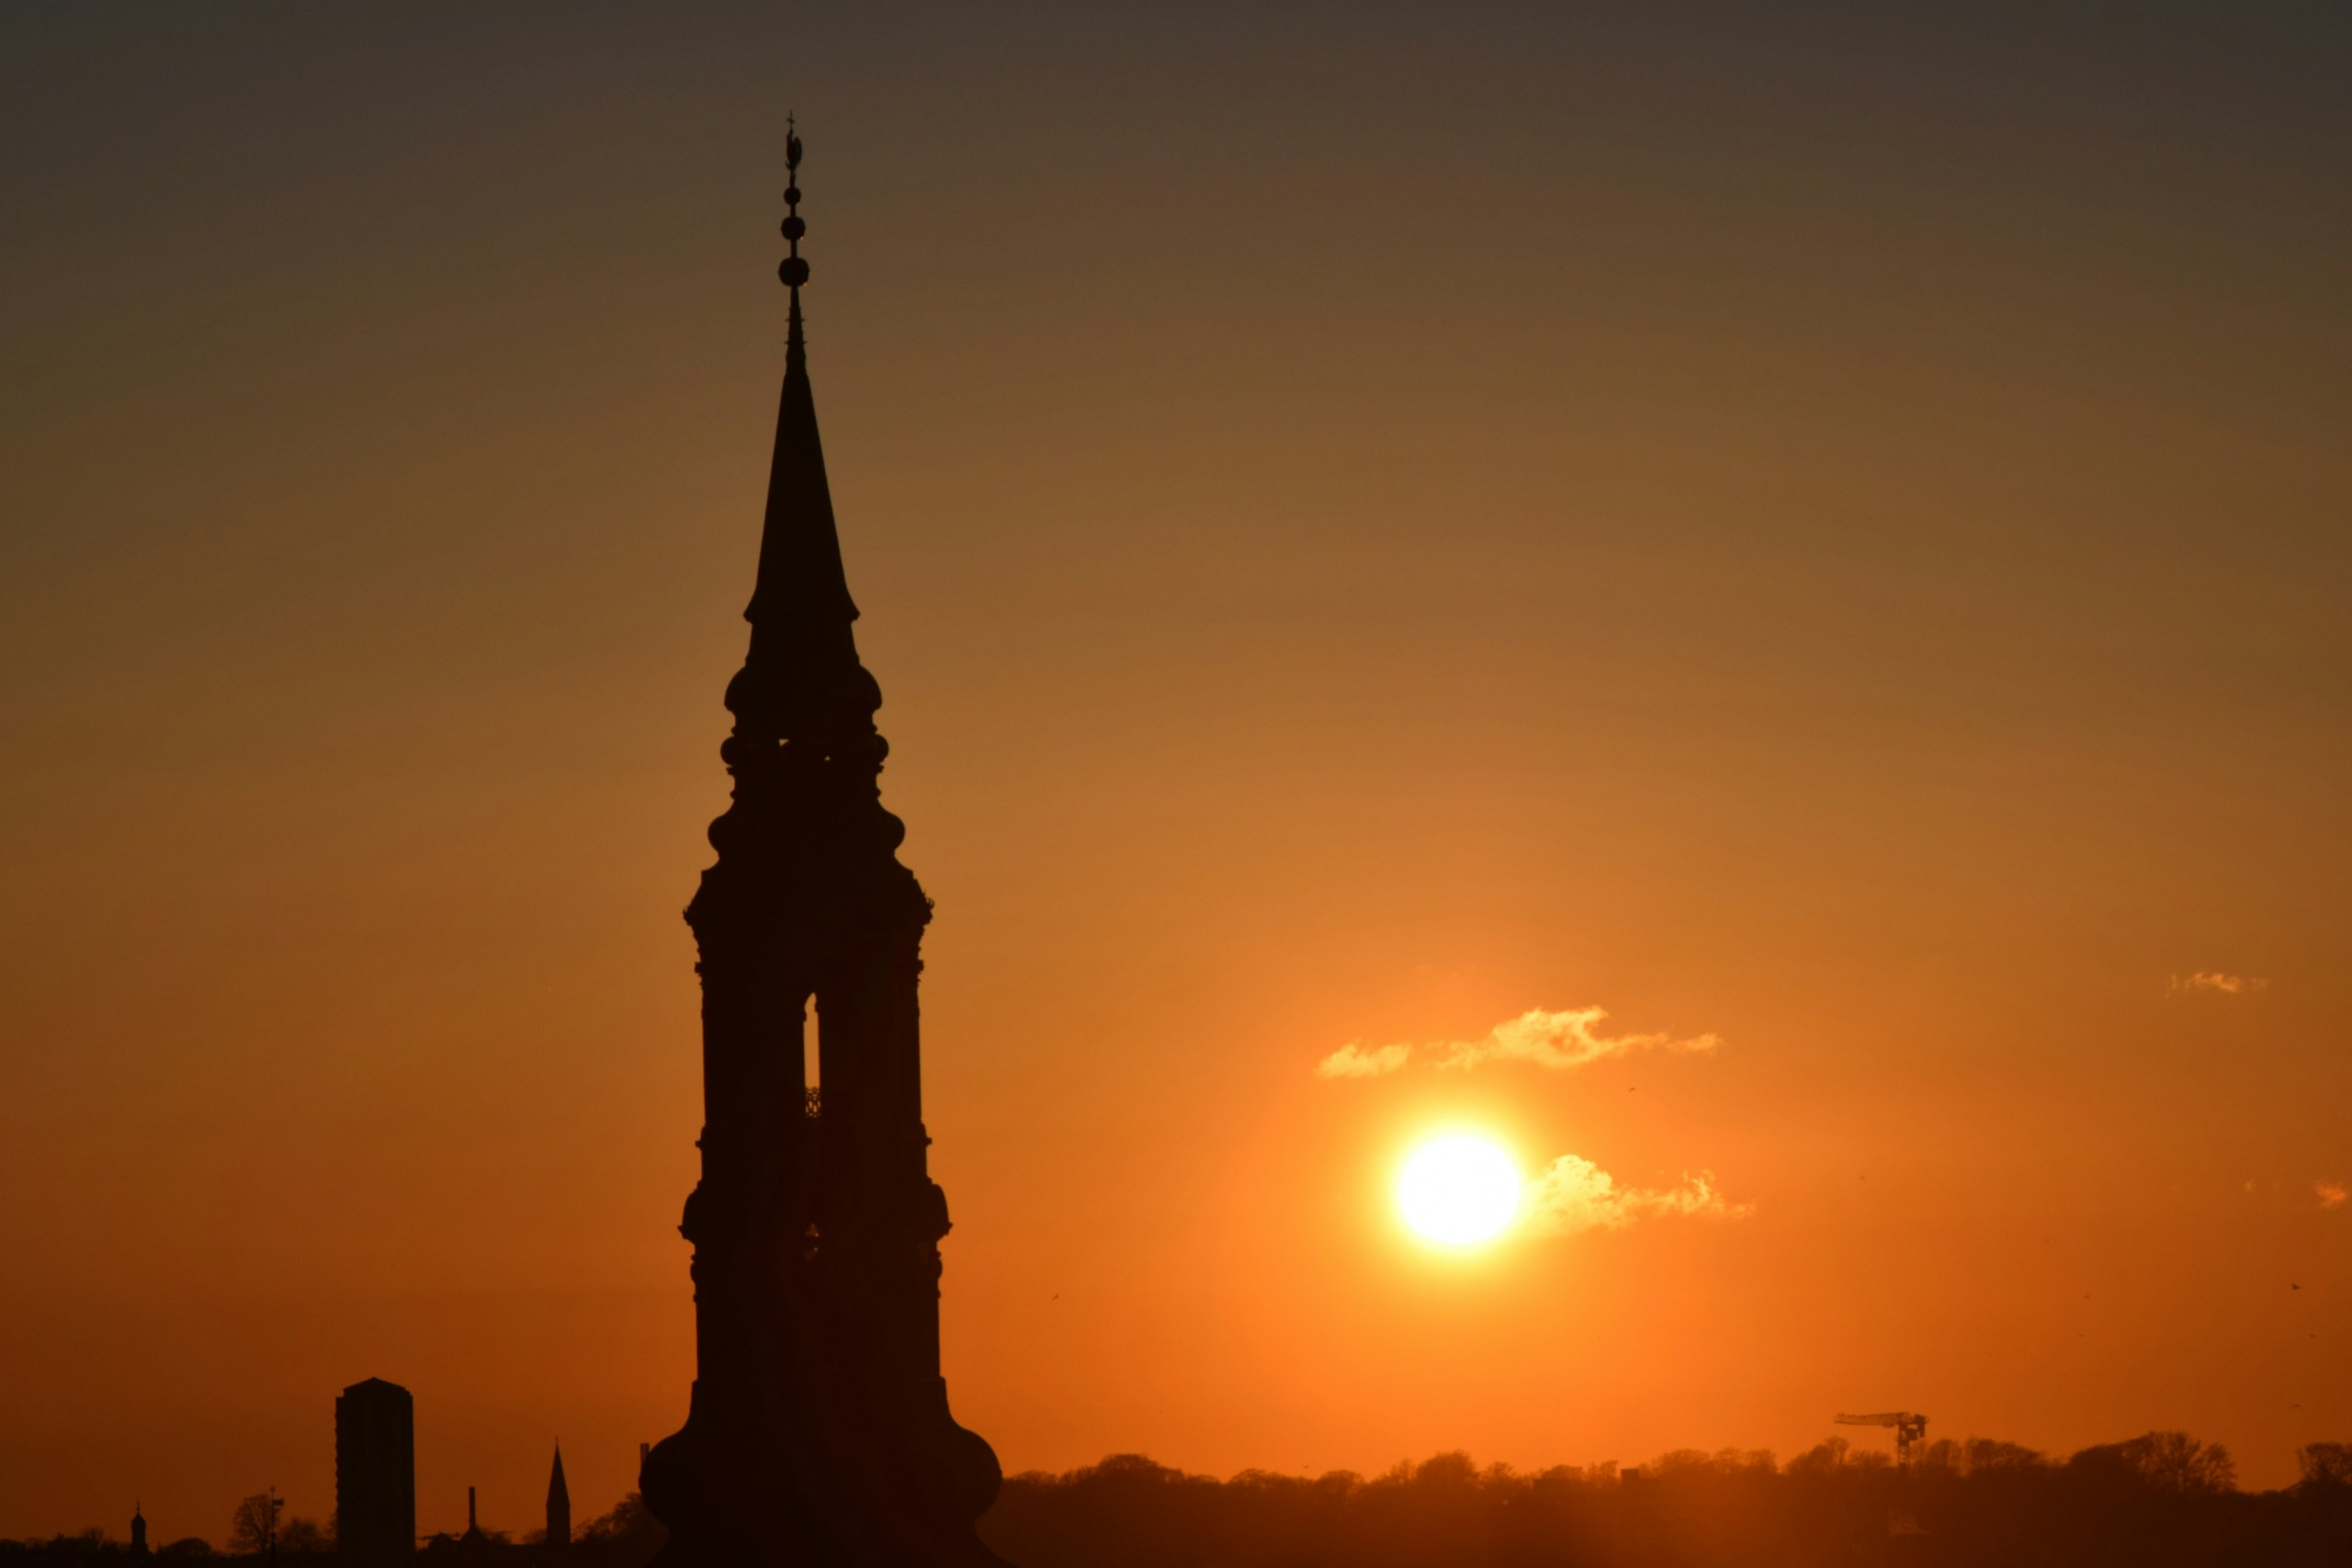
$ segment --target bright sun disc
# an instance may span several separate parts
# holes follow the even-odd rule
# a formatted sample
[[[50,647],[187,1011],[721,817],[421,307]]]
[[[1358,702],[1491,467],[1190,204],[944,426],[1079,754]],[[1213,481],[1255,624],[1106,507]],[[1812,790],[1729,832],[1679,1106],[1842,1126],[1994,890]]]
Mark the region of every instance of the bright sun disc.
[[[1510,1156],[1496,1143],[1474,1134],[1455,1134],[1434,1139],[1417,1149],[1404,1165],[1396,1188],[1397,1205],[1408,1226],[1424,1238],[1447,1246],[1468,1246],[1492,1239],[1510,1224],[1519,1206],[1523,1180]]]

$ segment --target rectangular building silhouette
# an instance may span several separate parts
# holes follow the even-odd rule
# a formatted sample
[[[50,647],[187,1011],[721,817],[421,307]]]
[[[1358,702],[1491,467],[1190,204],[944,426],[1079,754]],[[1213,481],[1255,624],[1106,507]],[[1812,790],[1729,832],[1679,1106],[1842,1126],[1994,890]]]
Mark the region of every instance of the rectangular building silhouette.
[[[370,1379],[347,1387],[335,1400],[337,1540],[340,1561],[348,1568],[403,1568],[413,1561],[416,1540],[413,1398],[405,1388],[379,1379]]]

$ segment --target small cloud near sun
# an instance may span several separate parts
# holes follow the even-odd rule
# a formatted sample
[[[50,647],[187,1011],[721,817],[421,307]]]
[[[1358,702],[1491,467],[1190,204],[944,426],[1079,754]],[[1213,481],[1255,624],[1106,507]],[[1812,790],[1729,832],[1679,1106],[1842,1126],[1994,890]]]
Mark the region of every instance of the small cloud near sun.
[[[1623,1228],[1639,1219],[1657,1215],[1732,1220],[1753,1214],[1754,1204],[1730,1204],[1714,1186],[1713,1172],[1686,1173],[1674,1187],[1654,1190],[1618,1187],[1611,1174],[1580,1156],[1564,1154],[1527,1184],[1524,1202],[1527,1228],[1539,1235],[1571,1235],[1589,1230]]]
[[[1439,1067],[1464,1069],[1494,1061],[1521,1061],[1552,1070],[1566,1070],[1639,1050],[1657,1049],[1690,1053],[1711,1053],[1721,1042],[1713,1032],[1679,1039],[1664,1032],[1604,1035],[1597,1028],[1609,1014],[1598,1006],[1555,1011],[1535,1009],[1495,1026],[1484,1039],[1413,1045],[1400,1043],[1374,1047],[1362,1041],[1352,1042],[1324,1058],[1316,1068],[1317,1076],[1329,1078],[1376,1077],[1404,1069],[1417,1055],[1436,1057]]]
[[[2322,1209],[2334,1209],[2344,1205],[2352,1195],[2352,1191],[2343,1182],[2322,1179],[2314,1182],[2313,1187]]]
[[[2231,996],[2257,994],[2266,991],[2270,982],[2267,977],[2240,976],[2218,972],[2196,972],[2185,977],[2176,975],[2169,977],[2168,994],[2193,993]]]
[[[1369,1049],[1360,1041],[1343,1046],[1322,1060],[1316,1068],[1317,1076],[1330,1078],[1376,1077],[1403,1068],[1408,1063],[1412,1048],[1406,1044],[1394,1044]]]

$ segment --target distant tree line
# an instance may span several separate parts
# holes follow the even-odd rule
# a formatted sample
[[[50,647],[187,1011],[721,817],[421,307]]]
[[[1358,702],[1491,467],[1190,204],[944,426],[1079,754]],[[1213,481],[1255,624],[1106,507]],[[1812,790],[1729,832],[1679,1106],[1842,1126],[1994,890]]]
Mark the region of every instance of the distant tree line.
[[[2242,1493],[2228,1451],[2179,1432],[2154,1432],[2057,1460],[2018,1445],[1981,1438],[1926,1444],[1907,1470],[1834,1438],[1781,1465],[1765,1450],[1675,1451],[1636,1470],[1607,1465],[1524,1472],[1449,1453],[1368,1478],[1345,1471],[1310,1479],[1249,1470],[1223,1482],[1123,1454],[1068,1473],[1013,1475],[981,1527],[987,1540],[1019,1568],[2342,1568],[2352,1563],[2352,1444],[2314,1443],[2298,1451],[2301,1479],[2278,1492]],[[434,1537],[419,1554],[431,1565],[522,1568],[558,1560],[568,1568],[646,1568],[663,1532],[633,1492],[556,1554],[537,1539]],[[42,1540],[0,1540],[0,1568],[101,1568],[92,1560],[126,1558],[125,1543],[93,1529]],[[277,1551],[285,1568],[329,1568],[333,1534],[314,1525],[291,1546],[294,1520],[279,1520]],[[232,1555],[253,1555],[248,1498],[231,1523]],[[190,1537],[159,1548],[157,1555],[183,1560],[216,1556],[209,1542]]]
[[[1638,1469],[1560,1467],[1531,1474],[1448,1453],[1372,1478],[1342,1472],[1310,1479],[1249,1471],[1222,1482],[1124,1455],[1069,1473],[1012,1476],[981,1529],[992,1547],[1021,1568],[1748,1568],[1760,1564],[1833,1568],[2170,1568],[2190,1565],[2352,1565],[2352,1445],[2317,1443],[2301,1450],[2301,1481],[2278,1493],[2240,1493],[2227,1450],[2178,1432],[2156,1432],[2055,1460],[2018,1445],[1984,1439],[1928,1444],[1906,1470],[1835,1438],[1781,1465],[1766,1451],[1673,1452]]]

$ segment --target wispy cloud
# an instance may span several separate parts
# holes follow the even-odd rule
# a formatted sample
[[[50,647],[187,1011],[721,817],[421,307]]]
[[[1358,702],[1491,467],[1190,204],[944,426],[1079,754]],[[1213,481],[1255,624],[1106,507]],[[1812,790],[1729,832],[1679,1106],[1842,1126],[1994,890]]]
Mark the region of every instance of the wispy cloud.
[[[2352,1193],[2344,1182],[2322,1179],[2314,1182],[2313,1187],[2321,1207],[2324,1209],[2334,1209],[2343,1205],[2352,1197]]]
[[[1354,1041],[1319,1061],[1316,1069],[1317,1076],[1329,1078],[1376,1077],[1403,1068],[1408,1062],[1412,1048],[1406,1044],[1393,1044],[1374,1048]]]
[[[1564,1155],[1529,1183],[1523,1201],[1527,1228],[1539,1235],[1569,1235],[1593,1229],[1617,1229],[1653,1215],[1736,1220],[1755,1213],[1753,1204],[1731,1204],[1715,1187],[1712,1172],[1686,1173],[1676,1186],[1654,1190],[1618,1187],[1611,1175],[1580,1156]]]
[[[2198,972],[2186,976],[2176,975],[2170,976],[2167,994],[2196,993],[2233,996],[2257,994],[2266,991],[2270,982],[2267,977],[2240,976],[2219,972]]]
[[[1333,1078],[1374,1077],[1404,1069],[1416,1057],[1433,1059],[1441,1068],[1464,1069],[1496,1061],[1524,1062],[1552,1070],[1566,1070],[1641,1050],[1657,1049],[1686,1053],[1712,1053],[1721,1042],[1713,1032],[1680,1039],[1665,1032],[1606,1034],[1599,1027],[1609,1015],[1604,1009],[1589,1007],[1554,1012],[1537,1009],[1496,1025],[1483,1039],[1420,1044],[1395,1043],[1374,1047],[1363,1041],[1351,1042],[1320,1061],[1317,1075]]]

